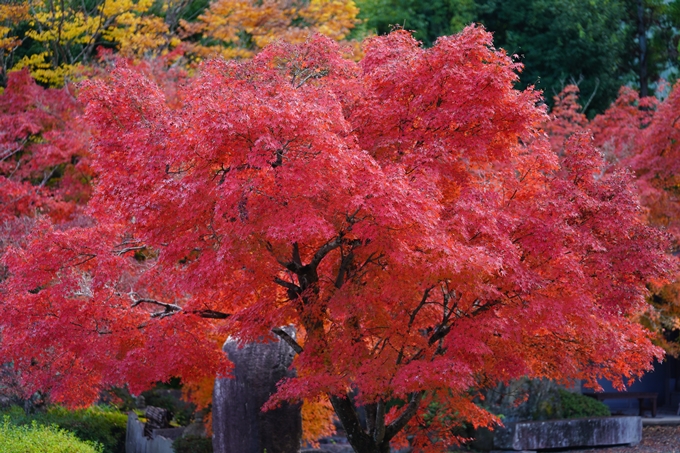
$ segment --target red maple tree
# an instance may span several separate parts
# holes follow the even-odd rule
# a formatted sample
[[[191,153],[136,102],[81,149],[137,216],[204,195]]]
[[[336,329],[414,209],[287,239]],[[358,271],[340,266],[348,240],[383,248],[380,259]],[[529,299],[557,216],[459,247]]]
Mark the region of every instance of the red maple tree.
[[[105,386],[127,383],[134,392],[174,375],[190,383],[226,369],[219,342],[230,335],[248,343],[279,336],[295,348],[297,377],[281,383],[269,407],[284,399],[328,397],[357,453],[383,453],[409,438],[416,451],[443,451],[457,440],[449,428],[456,423],[491,424],[498,420],[474,403],[481,389],[524,375],[560,380],[584,379],[593,386],[603,376],[621,385],[644,372],[661,352],[631,316],[643,308],[647,279],[663,275],[668,267],[663,236],[643,223],[628,173],[602,173],[604,162],[586,134],[572,134],[558,157],[542,129],[547,117],[536,91],[515,91],[517,63],[493,47],[489,33],[471,26],[425,50],[403,30],[367,41],[360,64],[343,59],[337,44],[318,35],[303,45],[275,44],[248,62],[209,62],[169,104],[156,84],[129,68],[117,68],[107,80],[88,82],[82,95],[93,130],[92,164],[98,176],[88,210],[93,225],[68,229],[48,227],[35,231],[26,247],[13,247],[3,258],[11,276],[2,284],[0,361],[14,363],[29,391],[45,388],[56,401],[92,401]],[[279,328],[294,324],[296,340]],[[366,408],[366,424],[359,422],[357,407]]]
[[[66,228],[83,220],[82,209],[90,194],[90,171],[87,148],[87,131],[81,118],[83,110],[70,90],[74,87],[70,86],[60,89],[45,89],[37,85],[26,70],[9,73],[6,88],[0,94],[0,176],[0,260],[9,247],[22,248],[27,246],[31,232],[45,224]],[[14,373],[0,372],[0,387],[5,395],[21,393],[21,385]],[[9,269],[0,262],[0,282],[7,278]],[[2,303],[8,303],[12,300],[3,292]]]
[[[677,144],[680,134],[678,130],[678,109],[680,105],[680,89],[677,84],[662,103],[653,97],[639,98],[637,93],[627,88],[622,88],[619,97],[607,111],[593,120],[592,127],[597,144],[604,152],[635,172],[637,185],[643,204],[647,209],[648,220],[651,224],[663,227],[675,237],[677,242],[680,238],[680,201],[678,197],[680,184],[680,148]]]
[[[618,166],[629,168],[635,175],[636,188],[644,208],[644,215],[649,224],[662,229],[672,237],[674,255],[677,260],[680,238],[680,154],[677,111],[680,107],[680,87],[676,84],[670,91],[666,99],[659,100],[655,97],[639,98],[637,92],[626,87],[622,88],[618,98],[607,111],[593,119],[589,125],[594,134],[595,143],[607,158]],[[680,346],[677,341],[669,341],[680,328],[680,276],[677,272],[671,279],[671,284],[665,281],[652,283],[653,296],[649,298],[652,303],[641,321],[655,330],[659,334],[656,339],[669,353],[676,355],[680,353]]]

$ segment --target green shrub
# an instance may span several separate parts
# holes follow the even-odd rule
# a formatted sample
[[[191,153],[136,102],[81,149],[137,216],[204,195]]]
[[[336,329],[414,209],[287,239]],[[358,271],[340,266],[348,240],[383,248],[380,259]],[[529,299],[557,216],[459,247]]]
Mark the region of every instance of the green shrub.
[[[9,417],[5,417],[3,422],[0,426],[0,452],[7,453],[103,453],[100,445],[78,439],[74,434],[52,426],[41,426],[34,422],[30,425],[18,426],[10,423]]]
[[[101,445],[104,453],[125,453],[125,437],[127,421],[127,415],[112,408],[103,406],[93,406],[87,409],[69,410],[59,406],[50,407],[46,412],[39,412],[28,415],[20,408],[15,406],[6,412],[11,423],[18,425],[28,425],[35,421],[40,425],[53,425],[73,433],[81,440],[95,442]]]
[[[609,416],[611,415],[607,406],[603,403],[593,398],[577,393],[572,393],[559,388],[559,393],[561,402],[563,418],[579,418],[586,417]]]
[[[174,440],[173,445],[173,449],[175,453],[213,453],[212,440],[208,438],[196,436],[189,436],[185,437],[181,437]]]

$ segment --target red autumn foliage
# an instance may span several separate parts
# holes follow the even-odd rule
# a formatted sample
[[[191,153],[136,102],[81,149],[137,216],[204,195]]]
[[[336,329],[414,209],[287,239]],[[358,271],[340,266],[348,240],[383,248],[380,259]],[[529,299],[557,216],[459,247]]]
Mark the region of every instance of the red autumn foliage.
[[[561,153],[567,140],[574,134],[579,133],[583,133],[589,125],[587,117],[581,111],[581,107],[578,101],[579,88],[575,85],[567,85],[560,94],[554,97],[554,106],[550,114],[549,120],[546,124],[546,131],[549,137],[553,150],[558,153]]]
[[[38,211],[49,214],[56,221],[63,221],[73,214],[75,204],[84,202],[89,196],[89,171],[86,156],[86,133],[79,118],[82,110],[68,87],[61,89],[44,89],[37,85],[26,70],[10,74],[7,86],[0,97],[0,199],[1,207],[0,222],[19,216],[33,216]]]
[[[559,151],[559,145],[565,136],[579,131],[592,130],[594,143],[610,164],[608,168],[625,168],[634,173],[636,190],[643,206],[645,219],[651,225],[660,228],[671,237],[676,251],[680,237],[680,181],[678,176],[680,169],[680,152],[677,143],[680,138],[677,124],[680,105],[680,90],[676,84],[665,100],[661,101],[655,97],[640,98],[637,92],[627,87],[622,87],[618,98],[607,111],[588,122],[577,110],[574,94],[578,93],[577,87],[567,87],[557,100],[553,114],[554,119],[547,126],[555,150]],[[655,295],[649,299],[653,304],[642,319],[643,324],[647,325],[659,333],[657,340],[669,352],[677,355],[680,351],[676,343],[668,341],[668,332],[680,329],[680,299],[678,295],[679,279],[676,273],[670,285],[665,281],[650,283]],[[577,113],[569,115],[565,111]]]
[[[24,71],[10,73],[7,86],[0,96],[0,188],[0,260],[8,248],[25,249],[30,242],[30,234],[43,225],[58,225],[62,229],[82,222],[82,207],[89,197],[91,172],[88,163],[87,141],[88,135],[81,117],[83,110],[70,91],[71,86],[60,89],[44,89],[37,85],[25,69]],[[0,377],[0,385],[4,392],[17,393],[24,389],[15,374],[4,371]],[[0,283],[9,276],[9,269],[0,262]],[[11,294],[2,292],[2,305],[13,303]]]
[[[609,378],[620,385],[644,372],[661,352],[630,316],[643,309],[647,280],[664,275],[669,265],[663,236],[643,223],[630,176],[624,172],[603,173],[605,163],[586,133],[569,134],[558,156],[541,130],[547,119],[538,92],[514,90],[517,66],[504,52],[493,49],[490,34],[473,26],[456,36],[443,38],[426,50],[403,30],[367,41],[361,64],[343,59],[337,44],[318,35],[303,45],[276,44],[247,62],[210,62],[169,102],[157,84],[130,68],[117,68],[107,80],[88,82],[82,96],[93,131],[92,165],[98,177],[88,208],[92,226],[35,229],[26,247],[14,247],[2,258],[10,277],[2,284],[0,361],[14,363],[28,392],[44,388],[57,401],[84,403],[105,387],[128,382],[133,393],[173,375],[194,383],[226,368],[217,340],[232,335],[247,343],[278,335],[295,346],[297,377],[281,384],[269,407],[284,399],[328,397],[357,452],[385,452],[411,435],[416,451],[441,452],[457,441],[449,427],[459,421],[488,426],[497,420],[473,403],[480,389],[524,375],[560,380]],[[297,329],[298,343],[277,327],[291,324]],[[356,406],[366,406],[368,425],[360,426]]]

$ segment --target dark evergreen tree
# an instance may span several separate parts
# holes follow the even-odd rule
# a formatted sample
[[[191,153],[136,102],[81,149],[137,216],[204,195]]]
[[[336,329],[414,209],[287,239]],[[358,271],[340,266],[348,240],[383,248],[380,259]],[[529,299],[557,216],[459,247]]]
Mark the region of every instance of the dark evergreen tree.
[[[494,33],[494,44],[517,56],[524,66],[520,86],[534,85],[543,90],[548,103],[566,84],[577,83],[582,93],[581,104],[590,116],[602,111],[612,102],[622,84],[634,85],[643,96],[650,95],[650,88],[661,77],[673,81],[677,78],[680,19],[680,0],[434,0],[428,3],[415,0],[357,0],[365,27],[380,34],[387,33],[395,25],[414,31],[414,36],[428,46],[433,44],[437,37],[458,32],[468,23],[479,22]]]
[[[357,5],[360,9],[359,17],[363,20],[365,27],[380,34],[386,34],[396,26],[413,31],[415,37],[427,46],[431,46],[439,36],[451,35],[460,31],[468,24],[476,20],[477,5],[474,0],[433,0],[425,2],[418,0],[356,0]]]
[[[521,86],[534,85],[544,91],[548,103],[566,84],[577,83],[581,90],[584,110],[594,113],[604,110],[615,97],[625,75],[625,59],[630,30],[627,25],[625,4],[618,0],[600,0],[596,2],[589,0],[478,0],[477,18],[489,29],[494,32],[495,45],[506,49],[508,53],[516,54],[525,66],[521,78]]]
[[[629,32],[627,37],[626,50],[627,58],[624,63],[624,68],[630,74],[630,78],[642,97],[652,94],[651,88],[661,77],[672,82],[678,77],[678,46],[680,38],[680,1],[654,0],[625,0],[627,14],[626,18]]]

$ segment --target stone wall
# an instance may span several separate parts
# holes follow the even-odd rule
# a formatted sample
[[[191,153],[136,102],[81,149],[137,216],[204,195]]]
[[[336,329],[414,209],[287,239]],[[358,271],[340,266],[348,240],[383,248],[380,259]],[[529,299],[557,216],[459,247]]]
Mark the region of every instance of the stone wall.
[[[212,411],[213,423],[213,448],[215,453],[261,453],[266,449],[267,453],[295,453],[299,450],[302,430],[300,406],[295,404],[283,404],[280,408],[265,412],[260,411],[264,404],[276,390],[276,385],[282,378],[294,376],[294,371],[290,369],[294,354],[292,348],[283,341],[250,344],[240,347],[236,340],[227,340],[223,348],[234,365],[233,378],[217,379],[214,387]]]
[[[184,428],[155,429],[150,437],[144,437],[144,424],[140,421],[134,412],[129,412],[127,424],[125,448],[126,453],[174,453],[172,445],[174,439],[181,436]]]
[[[619,445],[623,444],[636,445],[642,440],[642,422],[640,417],[621,416],[623,417],[606,417],[543,421],[510,423],[504,428],[496,429],[494,439],[495,447],[504,450],[536,450],[560,448],[604,446]]]

